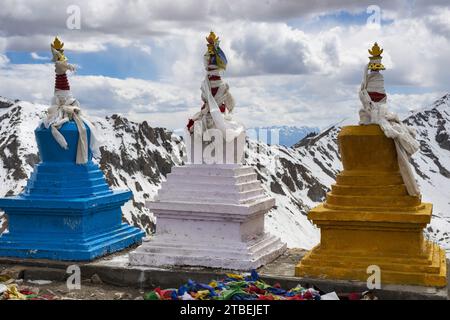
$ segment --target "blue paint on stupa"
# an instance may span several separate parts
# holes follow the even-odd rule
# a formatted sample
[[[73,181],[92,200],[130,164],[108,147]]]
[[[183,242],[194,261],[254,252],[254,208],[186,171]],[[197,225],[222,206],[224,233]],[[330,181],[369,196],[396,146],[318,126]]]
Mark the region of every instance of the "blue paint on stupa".
[[[60,131],[67,141],[69,147],[66,151],[55,141],[50,130],[41,125],[35,131],[41,162],[36,165],[23,193],[17,196],[0,199],[0,207],[8,215],[9,232],[0,236],[0,256],[78,261],[89,260],[117,251],[141,242],[144,235],[143,231],[122,222],[121,206],[129,200],[133,194],[129,191],[114,191],[110,189],[101,170],[92,160],[92,153],[89,149],[88,162],[83,165],[76,165],[78,132],[75,122],[71,121],[62,126]],[[90,136],[89,129],[86,125],[88,140]]]

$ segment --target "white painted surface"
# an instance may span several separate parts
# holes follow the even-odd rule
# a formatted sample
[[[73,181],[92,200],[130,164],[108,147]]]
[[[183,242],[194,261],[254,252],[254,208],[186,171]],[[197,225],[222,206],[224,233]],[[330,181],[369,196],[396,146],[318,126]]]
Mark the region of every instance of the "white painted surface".
[[[240,270],[247,270],[261,266],[275,259],[286,249],[286,245],[278,238],[265,231],[264,216],[275,204],[275,200],[267,196],[256,177],[253,168],[236,164],[222,165],[193,164],[174,168],[159,192],[156,201],[147,203],[148,208],[153,211],[157,219],[157,235],[129,254],[130,264],[136,266],[199,266]]]

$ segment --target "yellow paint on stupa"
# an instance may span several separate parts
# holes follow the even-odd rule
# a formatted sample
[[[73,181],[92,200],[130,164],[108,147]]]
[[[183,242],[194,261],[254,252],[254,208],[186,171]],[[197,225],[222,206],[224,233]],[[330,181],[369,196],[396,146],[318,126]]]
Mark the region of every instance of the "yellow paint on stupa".
[[[381,270],[381,284],[407,284],[438,287],[447,286],[445,250],[424,238],[423,230],[430,221],[432,212],[432,204],[422,203],[420,197],[409,196],[399,171],[394,141],[386,137],[378,125],[343,127],[338,137],[341,156],[344,170],[338,175],[325,202],[310,211],[308,218],[321,228],[321,243],[304,256],[295,269],[295,276],[366,281],[370,275],[367,271],[368,266],[377,265]]]

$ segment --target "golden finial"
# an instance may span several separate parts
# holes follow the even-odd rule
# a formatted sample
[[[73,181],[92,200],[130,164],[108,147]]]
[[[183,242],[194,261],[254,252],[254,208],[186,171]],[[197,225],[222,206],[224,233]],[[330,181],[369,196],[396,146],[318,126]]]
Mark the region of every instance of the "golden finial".
[[[381,57],[382,52],[383,54],[383,49],[381,49],[377,43],[376,41],[375,44],[371,47],[373,48],[368,50],[369,54],[373,55],[371,56],[374,57]]]
[[[220,40],[212,30],[207,38],[206,36],[207,44],[207,54],[209,55],[211,60],[210,63],[214,64],[220,69],[226,69],[227,61],[226,57],[224,53],[219,46]]]
[[[58,37],[55,37],[54,41],[51,45],[51,49],[53,56],[53,60],[54,62],[59,61],[66,61],[67,59],[64,54],[64,48],[63,50],[64,44],[64,43],[60,41]]]
[[[209,54],[212,55],[215,53],[215,48],[219,39],[213,31],[212,30],[207,38],[206,36],[206,39],[208,43],[207,45],[208,51]]]
[[[206,37],[207,42],[212,45],[216,43],[219,39],[213,31],[210,31],[210,33],[208,37]]]
[[[367,50],[371,56],[369,57],[370,61],[368,68],[372,71],[376,71],[385,70],[384,66],[381,62],[382,57],[381,54],[382,54],[384,50],[375,42],[371,49]]]
[[[54,41],[51,45],[53,48],[59,51],[63,49],[64,45],[64,43],[60,41],[58,37],[55,37]]]

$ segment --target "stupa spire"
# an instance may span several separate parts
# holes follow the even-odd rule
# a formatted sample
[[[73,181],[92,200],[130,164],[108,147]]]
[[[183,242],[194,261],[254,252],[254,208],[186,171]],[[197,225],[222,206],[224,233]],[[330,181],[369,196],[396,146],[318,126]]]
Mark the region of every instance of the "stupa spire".
[[[218,36],[212,30],[206,38],[206,42],[207,49],[204,55],[204,64],[206,72],[206,76],[201,88],[202,92],[201,96],[203,103],[200,111],[190,118],[187,125],[187,129],[190,134],[194,134],[194,124],[197,122],[202,125],[202,129],[201,134],[210,129],[218,129],[222,131],[224,137],[228,142],[245,133],[245,127],[239,123],[232,120],[231,114],[235,106],[235,102],[229,90],[228,84],[222,80],[221,71],[225,70],[228,62],[225,54],[220,47],[220,41]]]
[[[74,66],[68,63],[68,60],[64,53],[64,43],[56,36],[54,40],[51,44],[51,51],[53,56],[53,60],[52,60],[55,64],[55,93],[58,91],[66,92],[70,91],[70,87],[68,79],[66,74],[67,70],[75,71]]]
[[[75,71],[75,67],[68,63],[68,59],[64,51],[64,43],[56,36],[50,46],[53,57],[52,61],[55,63],[55,82],[54,95],[52,99],[51,104],[47,111],[47,117],[43,121],[45,128],[51,128],[51,132],[54,138],[63,149],[68,150],[69,146],[64,136],[59,131],[64,124],[71,121],[75,121],[79,133],[77,151],[76,164],[86,164],[89,160],[89,152],[92,151],[97,154],[98,150],[97,140],[95,136],[95,129],[91,122],[82,114],[79,102],[71,94],[69,82],[66,74],[68,70]],[[89,127],[90,135],[90,146],[88,142],[86,126]]]
[[[397,114],[388,111],[387,102],[387,98],[384,86],[384,78],[380,71],[385,69],[384,65],[381,63],[383,50],[376,42],[368,51],[370,55],[369,62],[364,70],[364,74],[359,95],[362,104],[362,108],[359,111],[361,125],[378,124],[381,128],[387,137],[394,139],[399,153],[398,158],[400,171],[408,192],[410,196],[416,196],[420,195],[420,191],[409,163],[408,159],[418,150],[420,145],[415,138],[415,131],[401,122]]]

